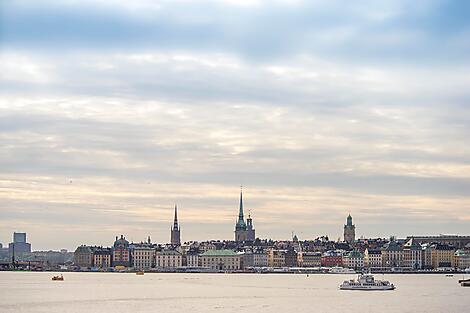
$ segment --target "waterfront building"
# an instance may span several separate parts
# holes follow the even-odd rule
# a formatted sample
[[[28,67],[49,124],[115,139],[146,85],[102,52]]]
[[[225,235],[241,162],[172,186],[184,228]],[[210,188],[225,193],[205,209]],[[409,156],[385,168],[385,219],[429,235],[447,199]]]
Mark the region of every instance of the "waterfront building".
[[[143,245],[139,245],[141,246],[135,246],[133,250],[133,254],[132,258],[133,262],[133,267],[136,269],[141,269],[139,270],[148,269],[155,267],[156,261],[156,249],[149,246]]]
[[[340,251],[336,251],[332,250],[334,251],[328,251],[324,252],[321,258],[321,266],[326,267],[344,266],[343,265],[343,257],[341,252]]]
[[[92,262],[94,261],[93,254],[93,248],[89,246],[83,245],[82,245],[78,247],[77,248],[74,253],[74,265],[75,265],[82,268],[89,268],[93,267],[94,263]]]
[[[402,267],[403,265],[403,261],[404,255],[403,248],[396,242],[395,238],[392,237],[388,243],[381,249],[382,255],[382,266],[388,268]]]
[[[284,266],[287,267],[297,267],[298,265],[297,258],[298,260],[297,253],[293,248],[289,248],[291,249],[286,250],[284,257],[285,258],[285,262]]]
[[[102,247],[95,249],[93,252],[93,264],[94,266],[102,269],[106,269],[111,267],[112,265],[112,252],[111,248],[100,248]]]
[[[239,255],[241,255],[241,267],[244,268],[249,268],[254,266],[254,255],[252,251],[251,250],[247,250]]]
[[[13,242],[9,244],[9,255],[11,256],[15,255],[16,256],[20,256],[24,254],[31,253],[31,244],[27,242],[26,237],[26,233],[22,232],[14,232],[13,235]]]
[[[347,222],[345,226],[344,224],[344,241],[350,244],[354,242],[355,240],[355,225],[353,225],[351,215],[349,214],[347,218]]]
[[[187,266],[190,267],[201,267],[199,255],[200,254],[199,250],[195,249],[190,249],[186,254]]]
[[[438,244],[432,244],[431,247],[431,251],[432,267],[435,269],[441,267],[454,267],[454,254],[456,250],[454,247],[446,244],[442,244],[436,243]]]
[[[366,268],[373,269],[378,269],[382,268],[383,263],[382,258],[382,254],[381,250],[377,249],[371,249],[367,248],[365,251],[364,256],[364,265]]]
[[[241,256],[234,251],[225,249],[223,250],[211,250],[207,251],[200,255],[201,262],[201,266],[206,268],[210,268],[211,270],[224,271],[241,270]]]
[[[168,250],[164,249],[166,250],[158,251],[156,253],[156,267],[160,269],[166,269],[173,270],[177,268],[182,266],[182,254],[179,252],[175,250]]]
[[[302,252],[298,252],[298,266],[303,267],[321,267],[322,261],[322,253],[320,252],[300,251]]]
[[[425,243],[426,244],[421,244],[422,254],[422,268],[425,269],[431,269],[433,268],[432,259],[432,249],[431,244]]]
[[[343,256],[343,266],[349,268],[358,270],[364,268],[364,255],[360,252],[357,250],[353,250],[344,255]]]
[[[174,213],[174,221],[173,225],[171,229],[171,244],[173,245],[177,245],[177,246],[181,245],[180,228],[178,222],[177,211],[177,207],[175,204]]]
[[[455,268],[463,270],[467,268],[470,268],[470,251],[466,251],[462,249],[455,251],[454,256],[454,261],[453,263]]]
[[[258,249],[253,252],[253,266],[256,267],[267,267],[268,265],[268,256],[267,252],[261,249]]]
[[[422,244],[427,243],[431,244],[433,243],[437,243],[439,244],[452,246],[458,249],[463,249],[466,245],[470,244],[470,236],[447,235],[440,235],[438,236],[408,236],[407,239],[408,240],[412,238],[418,243]]]
[[[415,239],[411,238],[403,245],[403,264],[404,268],[419,269],[423,268],[422,259],[423,261],[423,255],[421,246],[419,245]]]
[[[272,249],[268,249],[268,267],[284,267],[286,263],[285,261],[286,251],[287,250]]]
[[[247,241],[247,226],[244,219],[243,204],[243,197],[242,192],[241,190],[240,195],[239,212],[238,219],[235,225],[235,240],[236,242],[240,242]]]
[[[117,266],[130,267],[131,265],[131,255],[130,250],[129,243],[125,238],[122,234],[119,240],[117,235],[116,239],[113,245],[113,257],[112,262],[113,266]]]

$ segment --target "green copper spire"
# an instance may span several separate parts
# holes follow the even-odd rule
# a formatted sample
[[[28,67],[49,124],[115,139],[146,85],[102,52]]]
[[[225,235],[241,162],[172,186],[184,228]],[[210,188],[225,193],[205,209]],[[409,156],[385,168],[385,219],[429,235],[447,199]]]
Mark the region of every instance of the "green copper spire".
[[[246,230],[246,225],[244,220],[243,205],[243,197],[242,190],[241,188],[240,196],[240,200],[239,213],[238,220],[236,224],[236,229],[241,230]]]
[[[239,220],[244,220],[243,205],[243,199],[242,190],[241,190],[240,194],[240,198],[239,215]]]

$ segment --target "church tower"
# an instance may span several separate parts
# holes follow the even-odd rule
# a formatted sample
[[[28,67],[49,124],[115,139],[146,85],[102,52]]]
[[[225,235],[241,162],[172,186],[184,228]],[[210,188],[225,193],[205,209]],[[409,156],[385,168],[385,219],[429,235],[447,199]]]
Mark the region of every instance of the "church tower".
[[[175,204],[174,215],[174,223],[172,228],[171,229],[171,244],[176,245],[181,245],[180,233],[180,229],[178,224],[177,211],[177,207]]]
[[[240,193],[240,202],[238,219],[235,226],[235,241],[239,242],[246,241],[247,239],[247,226],[244,219],[243,205],[243,201],[242,190]]]
[[[344,224],[344,241],[350,244],[354,242],[355,240],[355,225],[353,225],[351,215],[349,214],[347,218],[347,222],[345,226]]]
[[[250,212],[247,219],[247,241],[254,241],[256,237],[255,233],[255,229],[253,228],[253,224]]]

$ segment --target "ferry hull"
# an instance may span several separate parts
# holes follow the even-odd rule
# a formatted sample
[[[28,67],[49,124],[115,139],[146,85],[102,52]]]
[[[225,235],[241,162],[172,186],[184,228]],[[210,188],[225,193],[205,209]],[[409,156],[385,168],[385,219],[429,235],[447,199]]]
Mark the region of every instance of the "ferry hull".
[[[340,290],[352,290],[371,291],[387,291],[394,290],[395,288],[395,286],[379,286],[381,287],[373,286],[340,286]]]

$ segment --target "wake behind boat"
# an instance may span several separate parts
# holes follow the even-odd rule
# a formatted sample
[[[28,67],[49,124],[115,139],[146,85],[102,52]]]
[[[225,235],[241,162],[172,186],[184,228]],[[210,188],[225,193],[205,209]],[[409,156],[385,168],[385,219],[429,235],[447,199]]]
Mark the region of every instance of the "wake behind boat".
[[[345,281],[338,287],[342,290],[363,290],[367,291],[380,290],[394,290],[395,286],[388,281],[379,280],[375,280],[374,276],[370,274],[359,274],[357,280],[353,280]]]

